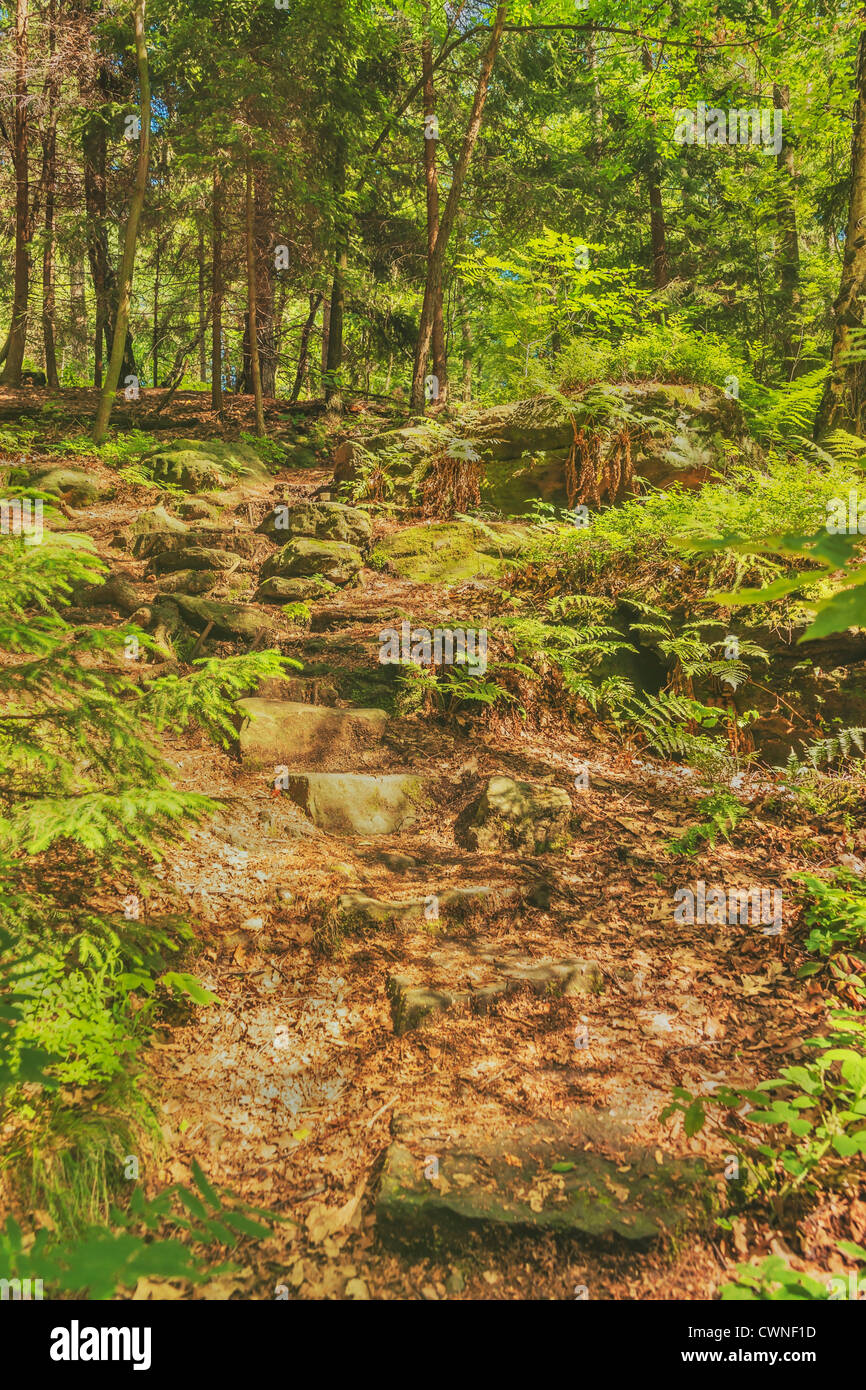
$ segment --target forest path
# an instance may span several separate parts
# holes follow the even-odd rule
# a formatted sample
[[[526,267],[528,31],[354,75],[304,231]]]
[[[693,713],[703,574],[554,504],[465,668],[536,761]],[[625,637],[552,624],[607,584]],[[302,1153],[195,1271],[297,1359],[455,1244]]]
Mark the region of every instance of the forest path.
[[[744,887],[781,881],[787,855],[766,826],[746,850],[722,844],[700,861],[676,861],[664,852],[667,839],[695,821],[695,776],[626,754],[599,730],[593,741],[556,725],[515,733],[505,726],[450,728],[424,720],[390,718],[382,739],[328,748],[305,770],[422,778],[426,795],[415,820],[390,834],[344,835],[317,827],[274,784],[274,767],[254,768],[191,733],[166,743],[179,787],[208,793],[223,803],[221,813],[171,850],[162,871],[166,897],[148,910],[187,910],[203,950],[191,967],[222,1002],[163,1028],[151,1053],[166,1146],[149,1170],[149,1185],[186,1177],[195,1158],[212,1180],[292,1220],[253,1252],[246,1276],[222,1282],[214,1296],[391,1297],[709,1298],[727,1262],[689,1200],[691,1235],[665,1234],[685,1192],[667,1155],[704,1156],[710,1188],[721,1185],[724,1158],[705,1137],[673,1140],[657,1118],[675,1086],[754,1082],[803,1031],[804,997],[795,987],[786,936],[768,937],[753,925],[712,927],[674,922],[672,891],[701,878]],[[436,590],[365,568],[361,585],[313,606],[312,632],[297,627],[280,643],[285,654],[304,659],[314,700],[331,674],[341,690],[375,671],[383,614],[436,611]],[[454,834],[459,813],[496,775],[567,792],[579,826],[564,853],[472,852]],[[391,1002],[418,988],[433,991],[424,1025],[397,1032]],[[301,499],[319,481],[308,472],[281,475],[273,495]],[[416,906],[393,925],[379,923],[369,901]],[[440,913],[449,891],[483,887],[490,892]],[[105,556],[105,514],[100,503],[85,514]],[[334,939],[334,914],[342,897],[343,931]],[[587,789],[575,786],[575,770],[586,765]],[[546,977],[525,974],[569,962]]]

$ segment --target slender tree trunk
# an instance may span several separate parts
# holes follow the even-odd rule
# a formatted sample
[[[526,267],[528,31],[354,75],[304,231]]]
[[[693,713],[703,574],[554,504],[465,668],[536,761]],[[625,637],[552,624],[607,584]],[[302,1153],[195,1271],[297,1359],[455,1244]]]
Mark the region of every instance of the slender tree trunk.
[[[297,402],[303,383],[307,376],[309,363],[309,340],[323,296],[322,292],[312,292],[309,297],[309,312],[301,333],[299,355],[295,379],[290,399],[292,403]]]
[[[424,160],[426,193],[428,265],[434,253],[439,230],[439,201],[437,160],[438,134],[435,123],[435,92],[434,88],[432,38],[430,31],[430,8],[428,3],[425,7],[425,34],[422,44],[422,70],[424,81],[423,95],[425,123],[424,138]],[[432,288],[432,345],[433,373],[436,380],[435,400],[441,405],[447,400],[447,355],[445,349],[442,280]]]
[[[451,185],[441,219],[433,253],[428,259],[427,279],[416,348],[411,395],[412,410],[423,410],[425,394],[424,390],[427,362],[432,339],[434,312],[437,287],[442,285],[445,254],[455,222],[460,199],[474,148],[480,131],[491,75],[500,44],[507,8],[507,4],[498,4],[488,43],[482,58],[471,114],[461,150],[453,170]]]
[[[248,324],[250,359],[255,409],[256,434],[261,437],[266,434],[264,415],[258,339],[258,330],[256,296],[257,282],[254,239],[253,180],[251,162],[248,156],[246,163],[245,218],[246,228],[246,253],[248,292]]]
[[[334,174],[334,192],[337,209],[336,242],[333,280],[331,288],[327,351],[325,366],[324,394],[326,403],[336,412],[342,409],[342,381],[345,278],[348,262],[347,230],[344,223],[343,199],[345,192],[345,140],[341,133],[337,139]]]
[[[135,180],[123,245],[118,302],[110,359],[105,381],[103,385],[93,432],[94,441],[99,444],[104,440],[126,351],[138,230],[146,193],[149,160],[151,105],[148,59],[145,37],[145,0],[135,0],[134,15],[136,60],[140,93],[140,141]]]
[[[203,224],[199,220],[198,233],[197,258],[198,280],[198,307],[199,351],[199,378],[202,383],[206,381],[207,366],[205,302],[205,252],[204,229]]]
[[[866,26],[860,32],[852,140],[849,208],[840,289],[834,308],[834,326],[831,353],[831,368],[816,418],[814,436],[819,441],[837,429],[843,429],[862,437],[866,420],[866,363],[852,359],[852,350],[861,345],[866,314]]]
[[[323,309],[322,339],[321,346],[321,372],[323,383],[327,367],[330,332],[330,313],[331,307],[330,296],[325,296],[324,300]]]
[[[648,144],[646,174],[649,195],[651,246],[653,282],[655,288],[662,288],[670,282],[662,191],[662,176],[657,144],[654,131]],[[653,60],[648,47],[644,45],[642,49],[642,63],[646,73],[653,73]]]
[[[223,329],[222,322],[223,314],[222,217],[222,186],[221,175],[215,167],[212,182],[212,301],[211,378],[211,403],[213,411],[219,414],[223,408],[223,393],[222,386],[223,364],[222,341]]]
[[[70,255],[68,260],[70,289],[69,310],[73,340],[75,347],[75,361],[82,366],[86,365],[88,342],[88,329],[85,287],[86,271],[83,255],[77,248]]]
[[[276,345],[275,341],[273,234],[273,199],[271,186],[267,171],[258,168],[254,178],[254,240],[256,275],[256,311],[262,394],[272,399],[276,393]]]
[[[585,47],[587,63],[591,76],[591,88],[590,92],[592,133],[590,146],[592,163],[596,164],[600,161],[603,151],[603,142],[604,124],[602,94],[598,70],[598,57],[593,35],[594,25],[590,24]]]
[[[467,309],[464,291],[462,283],[458,281],[457,290],[457,307],[461,330],[463,347],[463,402],[471,402],[472,396],[472,374],[473,340],[471,321]]]
[[[94,387],[101,388],[103,375],[103,346],[108,318],[107,306],[108,294],[108,258],[105,228],[106,194],[105,184],[106,134],[102,111],[92,113],[87,117],[82,136],[85,202],[88,234],[87,241],[88,256],[95,300],[94,355]],[[88,94],[82,91],[82,99],[86,102]]]
[[[773,85],[774,108],[782,112],[782,144],[777,156],[776,215],[778,231],[779,261],[779,310],[781,322],[782,350],[786,366],[786,376],[790,381],[796,374],[800,338],[802,332],[799,243],[795,197],[795,184],[796,174],[794,152],[789,136],[790,102],[788,86]]]
[[[26,345],[30,272],[30,200],[28,150],[28,95],[27,76],[28,54],[28,0],[17,0],[15,23],[15,88],[13,158],[16,187],[15,212],[15,255],[12,314],[7,357],[2,377],[3,384],[19,385]]]
[[[155,249],[155,258],[153,296],[152,352],[153,372],[153,384],[155,388],[159,386],[158,357],[159,339],[158,327],[159,305],[160,275],[160,262],[161,240],[157,226]]]
[[[56,306],[55,273],[55,233],[56,159],[59,76],[56,60],[57,17],[56,0],[48,0],[48,73],[46,85],[48,103],[46,131],[43,152],[43,184],[45,192],[44,234],[42,277],[42,323],[46,380],[49,387],[57,387],[59,383],[56,358],[55,310]]]

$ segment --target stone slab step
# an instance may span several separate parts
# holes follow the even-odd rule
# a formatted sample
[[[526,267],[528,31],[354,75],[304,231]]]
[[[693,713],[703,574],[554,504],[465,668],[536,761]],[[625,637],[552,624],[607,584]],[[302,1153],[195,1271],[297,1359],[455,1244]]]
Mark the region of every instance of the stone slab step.
[[[414,985],[410,976],[393,975],[388,979],[387,990],[395,1034],[399,1035],[418,1028],[437,1013],[454,1009],[463,1009],[480,1014],[487,1013],[497,1002],[522,989],[528,989],[537,995],[558,994],[568,997],[584,994],[600,993],[603,987],[603,978],[596,962],[574,959],[542,963],[535,966],[503,968],[491,981],[457,990],[432,988],[428,985]]]
[[[329,945],[346,935],[413,922],[434,924],[442,921],[459,920],[473,907],[497,907],[503,902],[517,896],[517,888],[506,885],[479,885],[444,889],[439,892],[398,902],[374,898],[361,893],[344,893],[326,915],[317,935]]]
[[[331,833],[353,836],[366,836],[394,834],[413,824],[425,794],[425,783],[422,777],[412,774],[375,775],[321,772],[289,776],[288,794],[318,827]]]
[[[380,741],[389,719],[385,711],[377,709],[340,709],[308,703],[250,697],[236,702],[244,721],[239,734],[239,749],[242,762],[249,767],[281,765],[298,770],[308,767],[320,767],[335,759],[345,761],[360,744]]]
[[[667,1158],[659,1162],[656,1153],[632,1146],[612,1157],[589,1137],[595,1132],[590,1111],[585,1125],[579,1112],[565,1121],[539,1120],[491,1139],[482,1136],[441,1144],[433,1136],[413,1142],[398,1138],[387,1151],[376,1203],[377,1232],[388,1245],[419,1250],[481,1246],[495,1236],[512,1234],[601,1239],[616,1238],[630,1243],[650,1240],[682,1226],[697,1204],[705,1178],[698,1164]]]

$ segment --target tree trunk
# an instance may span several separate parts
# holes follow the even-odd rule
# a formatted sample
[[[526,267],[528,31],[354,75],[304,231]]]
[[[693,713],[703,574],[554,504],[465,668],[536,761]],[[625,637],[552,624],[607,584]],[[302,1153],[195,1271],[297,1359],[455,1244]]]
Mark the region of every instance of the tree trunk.
[[[839,295],[834,305],[834,326],[831,353],[831,367],[815,422],[814,437],[818,442],[837,429],[843,429],[862,437],[864,433],[864,409],[866,405],[866,362],[851,360],[852,350],[862,346],[866,303],[866,28],[862,28],[859,40],[852,141],[849,209]]]
[[[480,131],[491,75],[499,47],[508,5],[498,4],[488,43],[482,58],[470,119],[452,176],[452,180],[432,255],[428,257],[427,278],[416,349],[411,395],[412,410],[423,410],[425,395],[425,381],[427,362],[431,344],[437,288],[442,286],[445,253],[456,218],[460,198],[474,148]]]
[[[463,343],[463,402],[471,402],[472,396],[472,374],[473,340],[471,320],[467,310],[462,282],[458,281],[457,290],[457,305]]]
[[[596,164],[600,161],[603,151],[603,141],[604,125],[602,95],[598,71],[598,58],[593,36],[594,24],[590,23],[585,46],[586,58],[591,77],[591,88],[590,93],[592,134],[590,146],[592,164]]]
[[[272,248],[273,198],[267,171],[260,168],[256,172],[254,180],[254,234],[256,277],[256,313],[262,394],[272,399],[276,394],[276,354],[274,304],[274,265]]]
[[[324,297],[321,351],[321,373],[323,382],[326,373],[330,332],[330,296]]]
[[[789,87],[773,84],[774,108],[782,112],[782,144],[777,157],[776,214],[778,231],[779,261],[779,311],[781,322],[781,343],[787,379],[792,379],[796,373],[802,330],[799,245],[795,195],[795,181],[796,173],[793,147],[789,139],[788,127],[790,107]]]
[[[204,383],[206,379],[207,368],[205,298],[205,255],[204,228],[200,219],[198,229],[197,261],[198,277],[198,307],[199,351],[199,380]]]
[[[148,174],[151,114],[151,103],[147,49],[145,39],[145,0],[135,0],[134,15],[136,60],[140,93],[140,141],[134,186],[125,233],[120,275],[119,296],[109,365],[101,393],[93,434],[95,443],[101,443],[105,437],[123,362],[126,352],[138,229],[146,193]]]
[[[212,184],[212,302],[211,377],[211,405],[214,412],[221,413],[223,408],[223,391],[222,387],[223,365],[222,340],[223,282],[222,249],[222,182],[220,173],[214,168]]]
[[[424,154],[427,224],[427,250],[428,264],[434,253],[439,230],[439,203],[437,159],[438,134],[432,135],[430,117],[435,117],[435,94],[433,72],[432,38],[430,32],[430,4],[425,6],[425,36],[422,42],[422,70],[424,81],[423,95],[425,123],[424,140]],[[447,398],[447,356],[445,348],[442,283],[433,286],[432,325],[432,345],[433,373],[436,380],[435,400],[441,405]]]
[[[337,217],[335,231],[336,246],[328,325],[328,337],[324,376],[324,395],[326,403],[336,412],[342,409],[342,387],[341,376],[343,360],[343,335],[345,278],[348,262],[347,230],[343,221],[345,214],[343,199],[345,192],[345,143],[343,135],[338,135],[334,171],[334,192],[337,209]]]
[[[309,362],[309,340],[323,296],[322,292],[312,292],[309,297],[309,312],[301,333],[299,355],[295,379],[290,399],[293,404],[298,401],[303,382],[307,378]]]
[[[254,238],[253,180],[251,162],[248,156],[246,163],[245,217],[246,227],[246,253],[248,292],[248,327],[251,371],[255,408],[256,435],[263,437],[266,432],[263,408],[263,400],[258,341],[257,306],[256,302],[257,280]]]
[[[15,215],[15,255],[12,314],[7,358],[1,380],[4,384],[19,385],[26,345],[30,268],[30,199],[28,153],[28,98],[27,75],[28,53],[28,0],[17,0],[15,24],[15,90],[13,160],[16,188]]]
[[[649,197],[652,268],[654,288],[663,288],[670,282],[666,241],[666,229],[663,206],[661,166],[654,129],[648,144],[646,174]],[[648,47],[644,44],[642,50],[642,62],[645,73],[652,73],[654,69],[652,57]]]
[[[48,71],[46,86],[48,103],[46,131],[43,150],[43,171],[42,180],[45,192],[44,237],[42,277],[42,323],[46,380],[49,387],[59,387],[56,357],[55,309],[56,305],[55,276],[55,231],[54,226],[56,186],[57,103],[59,87],[59,73],[56,61],[56,0],[48,0]]]
[[[159,387],[158,354],[159,342],[158,325],[160,278],[160,262],[161,240],[157,224],[155,247],[155,258],[153,296],[152,352],[153,376],[153,388]]]
[[[70,290],[69,313],[76,356],[75,361],[82,366],[86,364],[88,341],[88,330],[85,288],[86,269],[82,255],[77,249],[70,254],[68,262]]]
[[[87,223],[87,249],[95,300],[94,357],[94,387],[101,388],[103,373],[103,345],[107,321],[108,273],[108,259],[105,226],[106,199],[105,176],[106,152],[106,134],[102,111],[89,113],[83,128],[82,143],[85,203]],[[87,93],[82,93],[83,100],[87,101]]]

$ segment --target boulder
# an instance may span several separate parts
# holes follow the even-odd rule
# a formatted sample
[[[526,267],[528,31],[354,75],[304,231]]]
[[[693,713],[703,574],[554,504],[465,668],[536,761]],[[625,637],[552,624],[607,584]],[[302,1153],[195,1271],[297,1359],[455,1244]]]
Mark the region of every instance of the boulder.
[[[297,505],[277,504],[257,529],[259,533],[281,542],[300,536],[340,541],[365,549],[370,545],[372,529],[369,514],[363,510],[336,502],[308,501]]]
[[[218,525],[203,525],[188,527],[181,524],[183,529],[156,529],[133,537],[132,550],[136,558],[144,559],[169,551],[176,551],[188,546],[228,550],[237,555],[249,557],[255,553],[256,543],[254,536],[249,531]]]
[[[511,849],[520,849],[532,853],[561,849],[567,845],[572,805],[569,794],[561,788],[513,780],[505,776],[498,776],[490,779],[481,795],[469,804],[458,818],[456,833],[459,840],[471,849],[483,852]]]
[[[394,834],[413,823],[424,792],[424,781],[412,774],[372,775],[344,773],[308,773],[289,777],[288,794],[316,826],[331,833],[358,836]]]
[[[269,479],[268,470],[256,451],[244,444],[221,441],[178,440],[163,446],[142,458],[141,463],[157,482],[171,483],[193,493],[229,488],[242,479],[263,483]]]
[[[472,455],[482,463],[481,495],[484,505],[512,515],[523,512],[538,498],[564,506],[568,499],[567,473],[577,434],[599,451],[594,471],[603,478],[599,500],[611,502],[624,495],[631,485],[618,466],[605,470],[605,461],[616,456],[619,441],[627,434],[633,474],[655,486],[699,486],[724,464],[729,441],[754,452],[738,402],[714,386],[688,386],[655,381],[624,382],[586,386],[570,395],[545,395],[466,414],[460,421],[461,439],[443,443],[441,429],[425,423],[340,445],[334,456],[336,481],[359,481],[370,468],[370,457],[378,458],[394,486],[394,497],[408,499],[418,495],[435,460],[451,447],[456,457]]]
[[[337,585],[346,585],[355,578],[363,563],[360,551],[355,547],[344,542],[319,540],[303,537],[298,537],[290,541],[266,561],[261,572],[262,579],[278,576],[284,578],[294,578],[320,575]]]
[[[565,1120],[538,1120],[492,1138],[485,1135],[443,1142],[430,1135],[408,1142],[397,1139],[387,1151],[375,1208],[377,1233],[389,1245],[420,1252],[474,1246],[481,1253],[498,1235],[557,1236],[582,1241],[614,1238],[632,1244],[682,1230],[706,1199],[707,1181],[700,1163],[673,1159],[631,1144],[612,1158],[592,1112],[577,1112]]]
[[[149,568],[155,573],[163,574],[181,570],[210,570],[231,571],[238,567],[239,557],[224,550],[189,545],[176,550],[167,550],[157,554],[151,559]]]
[[[378,542],[377,549],[387,560],[391,569],[401,577],[421,583],[458,583],[483,576],[495,576],[503,574],[528,538],[529,528],[506,524],[479,524],[469,521],[450,521],[411,526],[392,533]]]
[[[52,468],[31,474],[29,482],[35,490],[61,498],[72,506],[82,506],[91,504],[97,501],[104,491],[96,481],[83,470],[64,468]]]
[[[224,602],[177,593],[172,596],[171,602],[176,605],[186,623],[197,630],[204,630],[208,624],[213,624],[212,635],[219,639],[252,641],[262,637],[270,638],[273,634],[273,622],[269,615],[247,605]]]
[[[181,536],[186,534],[189,528],[183,521],[169,513],[164,506],[160,505],[144,510],[138,514],[129,529],[129,534],[134,540],[155,534],[177,535]],[[133,542],[132,548],[134,554],[138,555]]]
[[[220,578],[220,572],[216,570],[200,570],[186,569],[162,576],[157,586],[158,594],[167,594],[184,593],[190,595],[200,595],[208,592],[216,586]]]
[[[299,602],[318,597],[333,591],[332,586],[323,581],[317,576],[287,579],[280,576],[273,576],[261,583],[255,593],[255,602],[280,603]]]
[[[320,705],[255,697],[238,700],[237,707],[244,721],[239,734],[240,761],[253,768],[283,764],[290,767],[324,766],[334,758],[349,758],[359,744],[381,741],[388,719],[387,713],[378,709],[338,709]]]

